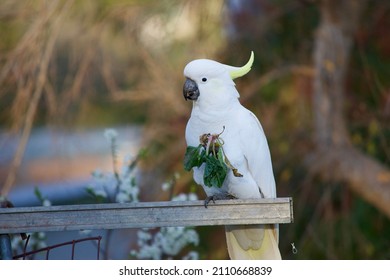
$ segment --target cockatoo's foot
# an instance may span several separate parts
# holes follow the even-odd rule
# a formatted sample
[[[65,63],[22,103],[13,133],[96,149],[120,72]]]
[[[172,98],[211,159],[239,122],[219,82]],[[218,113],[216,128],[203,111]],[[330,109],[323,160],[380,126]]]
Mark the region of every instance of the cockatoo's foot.
[[[214,205],[215,203],[216,198],[213,194],[212,196],[208,196],[204,201],[204,205],[206,209],[207,207],[211,200],[212,202],[213,200]]]
[[[214,205],[216,200],[221,200],[236,199],[236,197],[232,195],[227,193],[222,193],[224,194],[215,194],[211,196],[209,196],[205,199],[204,204],[204,205],[206,209],[210,201],[213,201]]]

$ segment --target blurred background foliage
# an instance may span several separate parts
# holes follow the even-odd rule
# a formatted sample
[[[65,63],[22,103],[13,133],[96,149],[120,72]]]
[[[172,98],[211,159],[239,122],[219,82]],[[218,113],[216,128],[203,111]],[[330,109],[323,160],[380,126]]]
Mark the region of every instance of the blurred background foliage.
[[[189,1],[169,0],[161,1],[117,0],[84,1],[42,0],[19,1],[5,0],[0,2],[0,127],[8,136],[23,135],[13,164],[0,180],[4,185],[8,175],[16,170],[23,157],[23,138],[26,142],[34,127],[54,127],[66,130],[78,130],[125,125],[140,125],[144,127],[143,146],[147,147],[149,155],[142,165],[146,177],[142,194],[145,200],[165,199],[159,193],[159,181],[170,177],[175,171],[182,174],[176,185],[176,191],[195,191],[203,198],[202,189],[195,186],[190,173],[184,172],[182,162],[185,149],[184,130],[192,105],[182,98],[183,68],[190,60],[205,57],[238,67],[246,62],[252,49],[255,53],[255,62],[251,72],[245,77],[237,81],[242,103],[259,117],[269,141],[279,196],[293,196],[295,223],[281,226],[281,253],[285,259],[390,259],[390,219],[349,189],[346,183],[321,179],[306,168],[304,161],[314,144],[312,139],[313,127],[312,96],[314,35],[320,21],[319,1],[256,0],[236,1]],[[346,83],[346,102],[345,115],[348,131],[354,146],[390,168],[390,42],[390,1],[370,0],[364,10],[355,34]],[[222,228],[199,228],[201,239],[201,258],[222,259],[227,258]],[[291,242],[298,248],[298,254],[291,253]]]

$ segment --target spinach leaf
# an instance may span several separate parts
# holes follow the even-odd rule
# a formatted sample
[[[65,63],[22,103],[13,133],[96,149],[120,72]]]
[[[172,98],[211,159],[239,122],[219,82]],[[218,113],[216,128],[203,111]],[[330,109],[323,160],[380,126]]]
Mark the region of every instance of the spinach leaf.
[[[205,153],[205,151],[202,145],[197,146],[199,147],[188,146],[185,153],[184,160],[184,168],[186,171],[190,171],[193,167],[200,167],[204,161]]]
[[[204,173],[204,182],[206,186],[213,187],[211,186],[221,187],[226,177],[228,169],[225,163],[220,161],[219,159],[213,156],[210,155],[205,158],[206,163]]]

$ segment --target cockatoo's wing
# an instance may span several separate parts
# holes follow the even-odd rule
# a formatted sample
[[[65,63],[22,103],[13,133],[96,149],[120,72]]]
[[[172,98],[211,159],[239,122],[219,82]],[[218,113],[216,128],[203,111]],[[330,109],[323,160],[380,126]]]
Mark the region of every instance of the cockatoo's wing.
[[[240,148],[243,152],[246,160],[249,173],[252,176],[258,187],[262,197],[271,198],[276,197],[276,189],[269,149],[267,141],[261,125],[255,115],[248,110],[245,114],[245,121],[238,136],[240,139]],[[231,259],[281,259],[280,252],[278,246],[278,225],[248,225],[244,226],[226,226],[226,236],[229,255]]]
[[[242,130],[241,130],[239,135],[241,148],[247,161],[247,165],[250,173],[259,188],[263,198],[276,198],[276,189],[272,166],[271,158],[267,140],[262,127],[256,116],[247,109],[248,116]]]

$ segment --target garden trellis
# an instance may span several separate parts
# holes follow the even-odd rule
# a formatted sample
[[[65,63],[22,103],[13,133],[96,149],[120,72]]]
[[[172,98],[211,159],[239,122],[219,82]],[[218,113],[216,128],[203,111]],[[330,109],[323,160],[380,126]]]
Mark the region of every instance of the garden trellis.
[[[206,209],[203,201],[171,201],[124,203],[92,204],[56,206],[6,208],[0,208],[0,251],[3,259],[8,258],[12,251],[9,241],[9,234],[18,234],[24,232],[40,232],[97,229],[145,228],[152,227],[183,226],[203,226],[257,224],[292,223],[293,219],[292,198],[275,198],[273,199],[249,199],[219,200],[215,203],[211,202]]]

